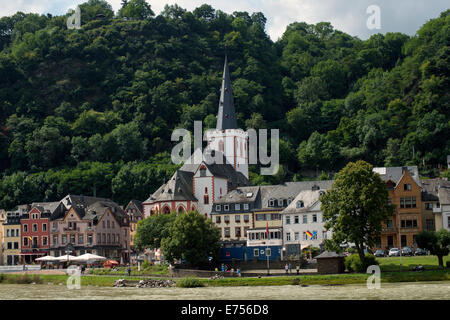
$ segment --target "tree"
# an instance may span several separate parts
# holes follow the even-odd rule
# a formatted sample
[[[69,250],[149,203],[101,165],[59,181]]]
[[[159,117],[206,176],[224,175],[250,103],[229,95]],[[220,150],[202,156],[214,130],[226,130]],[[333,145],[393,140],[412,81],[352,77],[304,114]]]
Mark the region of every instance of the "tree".
[[[378,173],[373,172],[373,165],[361,160],[355,163],[351,162],[346,165],[342,170],[338,172],[337,177],[330,190],[321,196],[320,200],[322,204],[323,218],[325,222],[325,228],[333,231],[332,239],[326,242],[326,247],[337,249],[343,244],[353,243],[356,247],[359,256],[362,263],[364,262],[364,251],[365,247],[373,247],[381,235],[382,226],[382,222],[387,221],[388,217],[393,214],[394,207],[388,204],[388,191],[384,182]]]
[[[121,4],[123,5],[121,9],[120,9],[118,13],[119,17],[124,17],[133,19],[142,20],[148,19],[153,16],[155,15],[151,8],[151,6],[144,0],[129,0],[131,1]]]
[[[219,241],[220,239],[219,230],[213,225],[211,220],[207,219],[196,211],[192,211],[185,214],[178,215],[169,230],[169,236],[164,238],[161,242],[162,251],[166,259],[170,261],[177,259],[184,259],[188,265],[195,267],[207,262],[209,256],[216,257],[218,251],[220,247]]]
[[[171,225],[172,225],[176,218],[176,213],[169,214],[156,214],[146,218],[138,222],[136,233],[134,240],[134,245],[140,250],[147,248],[155,249],[156,248],[160,248],[162,240],[163,239],[169,236],[169,229]]]
[[[431,254],[436,255],[438,258],[439,266],[443,268],[444,266],[443,261],[443,257],[448,255],[450,252],[450,233],[447,229],[442,229],[436,232],[430,231],[423,231],[416,236],[416,242],[419,248],[423,248],[429,250]]]

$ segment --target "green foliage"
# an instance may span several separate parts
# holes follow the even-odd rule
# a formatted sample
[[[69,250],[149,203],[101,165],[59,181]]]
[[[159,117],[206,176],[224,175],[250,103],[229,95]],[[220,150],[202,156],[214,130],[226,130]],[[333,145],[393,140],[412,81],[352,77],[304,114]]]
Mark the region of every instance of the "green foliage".
[[[189,266],[198,266],[208,262],[208,257],[216,258],[220,247],[219,241],[220,239],[219,230],[213,225],[211,220],[207,219],[196,211],[192,211],[187,213],[178,215],[173,223],[171,223],[167,237],[163,237],[161,241],[161,248],[165,258],[168,262],[177,259],[183,259]]]
[[[377,166],[414,164],[420,166],[420,171],[432,174],[437,167],[446,163],[446,157],[450,152],[449,95],[448,85],[449,53],[447,31],[449,27],[448,11],[424,24],[413,38],[400,33],[377,34],[364,41],[334,29],[330,23],[309,24],[302,22],[291,23],[278,41],[272,42],[265,31],[266,19],[262,13],[235,12],[229,15],[208,5],[202,5],[190,12],[176,5],[168,5],[157,17],[145,0],[125,0],[115,16],[110,4],[103,0],[90,0],[80,5],[82,27],[78,30],[67,30],[66,20],[70,13],[60,16],[18,13],[0,19],[0,188],[0,204],[9,209],[25,199],[33,201],[54,200],[67,188],[66,184],[50,178],[74,181],[75,189],[86,194],[96,192],[125,204],[131,197],[143,200],[176,168],[159,160],[155,165],[149,160],[162,153],[165,160],[173,145],[169,142],[172,129],[180,127],[192,130],[193,120],[204,120],[204,128],[214,128],[225,48],[228,54],[236,109],[240,128],[280,128],[280,151],[282,168],[275,179],[251,173],[252,181],[265,184],[296,179],[307,170],[339,171],[349,161],[363,159]],[[88,174],[81,173],[91,167],[88,163],[102,163],[118,176],[109,188],[94,186],[90,180],[84,188],[78,181]],[[20,177],[33,176],[29,181],[19,182]],[[112,182],[108,168],[105,183]],[[17,188],[14,192],[4,187],[8,184]],[[38,186],[30,186],[29,182],[43,182]]]
[[[199,287],[203,287],[204,285],[201,281],[196,278],[191,277],[187,277],[177,281],[176,285],[178,286],[176,287],[187,288],[192,288]]]
[[[350,272],[352,272],[365,273],[367,269],[370,265],[377,265],[379,264],[374,255],[368,253],[364,256],[364,260],[362,262],[358,254],[350,254],[352,255],[346,257],[344,262],[345,266],[346,269]]]
[[[423,248],[429,250],[431,254],[438,256],[439,266],[444,268],[443,261],[443,257],[448,255],[450,252],[450,233],[447,229],[442,229],[436,232],[432,231],[423,231],[416,236],[416,240],[418,247]]]
[[[141,250],[147,248],[160,248],[162,243],[163,239],[170,236],[170,227],[174,222],[176,218],[176,213],[172,213],[168,215],[164,214],[159,214],[153,215],[142,220],[138,222],[136,234],[134,240],[134,245]]]

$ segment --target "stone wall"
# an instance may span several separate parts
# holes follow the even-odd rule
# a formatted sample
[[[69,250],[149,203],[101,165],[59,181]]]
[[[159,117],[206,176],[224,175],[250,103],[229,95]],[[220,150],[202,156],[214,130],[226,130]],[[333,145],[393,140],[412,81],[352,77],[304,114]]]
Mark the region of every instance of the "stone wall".
[[[335,258],[327,258],[317,259],[317,270],[319,274],[333,274],[344,273],[345,269],[344,262],[344,258],[342,257],[337,257]]]

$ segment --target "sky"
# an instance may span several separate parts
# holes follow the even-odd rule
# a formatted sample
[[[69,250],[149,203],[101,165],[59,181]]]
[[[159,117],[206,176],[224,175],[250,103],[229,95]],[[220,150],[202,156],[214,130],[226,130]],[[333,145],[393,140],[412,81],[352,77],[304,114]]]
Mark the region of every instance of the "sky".
[[[154,12],[158,15],[163,9],[166,4],[176,4],[190,11],[205,3],[210,4],[213,8],[218,9],[230,14],[235,11],[262,12],[267,18],[266,30],[270,37],[274,41],[281,37],[287,26],[293,22],[305,22],[312,24],[324,21],[330,22],[337,29],[365,40],[375,33],[400,32],[413,36],[417,30],[430,19],[438,17],[441,12],[450,8],[449,0],[219,0],[146,0],[151,6]],[[73,9],[78,5],[88,0],[1,0],[0,9],[0,17],[11,15],[19,11],[27,13],[34,13],[60,15],[65,14],[69,8]],[[377,5],[380,9],[379,20],[373,20],[373,11],[367,12],[368,6]],[[107,0],[116,12],[121,8],[121,0]],[[367,25],[367,19],[371,21],[380,21],[379,29],[369,29]]]

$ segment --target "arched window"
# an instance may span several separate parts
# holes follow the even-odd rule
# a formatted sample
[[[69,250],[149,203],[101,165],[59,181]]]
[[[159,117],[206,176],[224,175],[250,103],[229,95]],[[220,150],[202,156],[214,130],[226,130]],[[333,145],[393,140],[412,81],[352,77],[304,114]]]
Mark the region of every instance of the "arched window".
[[[202,177],[206,176],[206,166],[202,165],[200,168],[200,176]]]
[[[179,214],[184,213],[185,210],[184,210],[183,206],[179,206],[178,211]]]
[[[162,212],[166,214],[170,214],[170,208],[168,206],[164,206],[164,207],[162,211]]]
[[[206,186],[205,188],[205,194],[209,193],[208,192],[208,188]]]
[[[204,195],[204,204],[209,204],[209,197],[206,193],[206,195]]]
[[[304,206],[304,202],[300,200],[298,202],[297,200],[296,207],[299,208],[303,208]]]

